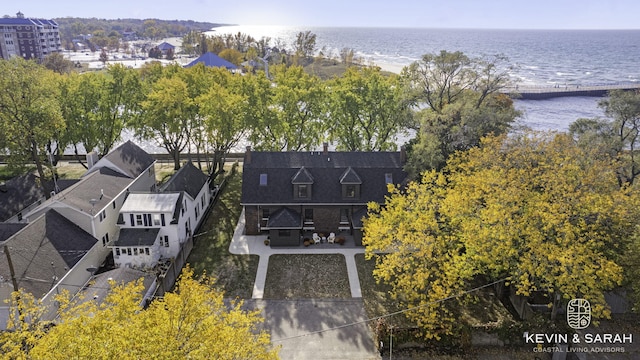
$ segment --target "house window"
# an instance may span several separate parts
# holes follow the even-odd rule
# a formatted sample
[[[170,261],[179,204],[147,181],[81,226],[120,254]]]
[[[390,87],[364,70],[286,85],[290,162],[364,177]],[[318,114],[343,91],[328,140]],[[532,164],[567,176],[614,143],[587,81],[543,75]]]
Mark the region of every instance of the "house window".
[[[133,255],[136,256],[138,255],[138,248],[134,248],[133,251]]]
[[[141,226],[143,225],[142,214],[137,214],[135,215],[136,219],[136,224],[137,226]]]
[[[195,207],[195,218],[197,221],[199,214],[199,210],[197,204]]]
[[[160,214],[153,214],[153,225],[155,226],[159,226],[161,223],[161,218]]]
[[[132,249],[131,248],[127,248],[127,255],[131,256],[132,254]]]
[[[107,245],[109,241],[109,236],[107,232],[102,238],[102,242],[103,246],[106,246]]]
[[[340,224],[348,224],[349,220],[349,209],[347,208],[341,208],[340,211]]]
[[[150,255],[150,253],[149,248],[144,248],[145,252],[146,255]]]
[[[268,174],[264,173],[263,173],[261,174],[260,175],[260,186],[267,186],[268,180]]]
[[[297,194],[299,198],[307,198],[308,196],[308,186],[305,184],[301,184],[299,185],[298,186],[298,194]]]
[[[392,173],[385,173],[385,182],[386,184],[390,184],[393,183],[393,178]]]
[[[115,248],[115,252],[116,256],[120,256],[120,248]]]
[[[116,204],[114,200],[112,203],[113,210],[114,209],[116,209]]]
[[[105,218],[106,220],[107,215],[106,217],[106,210],[103,210],[99,215],[99,221],[102,222]]]
[[[169,240],[168,236],[165,235],[163,238],[161,238],[162,245],[165,247],[169,247]]]
[[[201,198],[201,205],[203,209],[205,205],[205,197],[204,194]]]
[[[304,223],[307,224],[313,224],[313,209],[305,209],[304,214]]]
[[[345,197],[350,198],[355,198],[356,194],[356,185],[346,185],[345,188]]]
[[[279,234],[277,234],[281,237],[290,237],[291,235],[291,230],[279,230]]]
[[[165,215],[163,214],[160,215],[161,219],[161,225],[164,226],[165,226]]]

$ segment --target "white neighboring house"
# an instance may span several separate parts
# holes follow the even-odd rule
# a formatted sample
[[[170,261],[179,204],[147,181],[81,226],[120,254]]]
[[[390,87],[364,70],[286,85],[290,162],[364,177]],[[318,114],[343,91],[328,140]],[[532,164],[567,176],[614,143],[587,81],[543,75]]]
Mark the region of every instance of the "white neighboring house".
[[[90,157],[88,163],[89,168],[78,183],[53,196],[35,210],[25,215],[24,219],[28,221],[36,218],[49,209],[54,209],[59,213],[99,240],[97,246],[101,247],[98,252],[102,259],[94,265],[98,267],[106,257],[110,251],[108,247],[117,237],[119,230],[117,225],[118,215],[128,192],[155,191],[156,187],[154,164],[155,160],[147,153],[131,141],[127,141],[93,164]]]
[[[126,199],[121,209],[118,224],[120,228],[120,234],[113,246],[113,253],[116,266],[122,266],[136,268],[152,268],[162,259],[175,258],[181,250],[182,246],[200,224],[211,201],[211,192],[209,186],[209,178],[189,162],[182,167],[161,189],[160,193],[130,193]]]

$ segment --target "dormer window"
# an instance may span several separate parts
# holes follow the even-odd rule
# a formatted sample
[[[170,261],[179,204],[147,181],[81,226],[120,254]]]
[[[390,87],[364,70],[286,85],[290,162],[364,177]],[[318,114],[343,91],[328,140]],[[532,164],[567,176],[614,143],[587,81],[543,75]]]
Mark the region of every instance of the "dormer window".
[[[314,181],[312,176],[309,172],[305,167],[301,167],[292,178],[291,183],[292,183],[294,192],[293,195],[295,199],[307,199],[311,198],[312,192],[312,186]]]
[[[300,184],[299,186],[298,184],[298,198],[307,198],[308,196],[308,185],[304,184]]]
[[[342,199],[359,199],[360,195],[360,188],[362,181],[356,172],[350,167],[345,170],[340,179],[340,183],[342,184]]]

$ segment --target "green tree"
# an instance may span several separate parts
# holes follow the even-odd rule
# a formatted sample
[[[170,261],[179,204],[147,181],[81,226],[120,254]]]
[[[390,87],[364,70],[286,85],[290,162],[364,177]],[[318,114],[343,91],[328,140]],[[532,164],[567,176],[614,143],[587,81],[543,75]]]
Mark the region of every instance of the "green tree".
[[[65,59],[61,53],[57,52],[53,52],[45,57],[42,62],[42,65],[48,69],[60,74],[67,74],[71,72],[74,66],[72,61]]]
[[[47,164],[47,146],[65,126],[61,113],[59,98],[59,91],[60,75],[55,73],[32,61],[27,61],[17,56],[8,60],[0,61],[0,142],[10,155],[7,159],[11,165],[21,167],[34,162],[43,187],[45,184],[45,168]]]
[[[99,60],[103,63],[103,66],[109,60],[108,55],[105,49],[103,48],[99,56]]]
[[[105,156],[119,139],[126,124],[139,114],[140,103],[142,94],[140,81],[136,70],[127,68],[121,64],[115,64],[108,67],[106,74],[101,80],[99,105],[96,110],[97,122],[100,128],[99,134],[100,138],[98,145],[98,152],[100,156]]]
[[[165,58],[168,60],[174,60],[175,58],[174,50],[171,48],[169,48],[166,53]]]
[[[394,149],[396,145],[396,136],[410,124],[411,116],[408,102],[398,77],[382,75],[379,68],[368,67],[360,68],[351,67],[341,77],[337,78],[329,84],[330,92],[329,100],[331,124],[329,131],[329,138],[336,143],[338,149],[350,151],[377,151]]]
[[[305,31],[297,33],[295,41],[293,45],[294,52],[298,57],[305,58],[312,58],[316,48],[316,34],[310,31]]]
[[[620,178],[622,182],[632,184],[636,178],[640,173],[640,157],[638,153],[640,149],[640,92],[617,90],[610,92],[609,97],[598,104],[605,110],[606,115],[613,119],[612,127],[615,135],[617,148],[615,148],[623,165],[620,172]]]
[[[193,101],[189,96],[187,85],[183,80],[176,76],[163,78],[153,84],[151,92],[146,95],[146,99],[142,103],[142,114],[137,119],[135,126],[137,130],[137,135],[145,139],[155,139],[160,146],[164,147],[174,160],[174,169],[178,170],[180,166],[180,155],[189,143],[191,127],[190,121],[193,117]]]
[[[569,131],[581,145],[587,148],[597,148],[604,156],[616,156],[621,164],[618,173],[620,183],[633,184],[636,178],[640,173],[640,158],[638,154],[640,146],[640,92],[616,90],[610,92],[608,97],[600,102],[599,106],[604,109],[605,114],[609,119],[579,119],[570,125]]]
[[[221,51],[220,50],[219,55],[220,57],[234,64],[239,66],[242,63],[243,59],[243,54],[239,51],[235,49],[225,49]]]
[[[243,90],[246,88],[243,83],[252,81],[252,76],[235,76],[225,69],[213,68],[208,73],[209,79],[207,92],[198,97],[196,101],[199,105],[199,116],[203,118],[204,131],[207,145],[213,152],[213,163],[209,173],[213,179],[222,171],[226,156],[232,148],[238,144],[240,140],[248,135],[252,128],[250,124],[254,119],[250,116],[248,96]]]
[[[208,278],[194,279],[192,270],[186,269],[176,285],[176,290],[153,302],[145,310],[140,307],[143,289],[139,281],[124,285],[111,282],[111,291],[102,304],[98,305],[89,299],[77,304],[60,297],[61,307],[58,324],[47,331],[39,331],[12,325],[25,323],[24,318],[11,322],[11,331],[2,333],[3,350],[6,357],[21,358],[67,359],[71,354],[78,358],[107,359],[156,359],[255,359],[262,360],[277,359],[277,350],[270,345],[270,336],[256,327],[262,320],[258,311],[245,311],[241,309],[242,303],[234,302],[228,305],[224,301],[223,294],[214,289],[213,281]],[[14,310],[12,319],[19,317]]]
[[[422,327],[428,339],[455,332],[456,322],[460,321],[460,300],[439,301],[447,297],[462,294],[475,279],[487,282],[503,279],[521,295],[526,296],[537,290],[547,295],[550,306],[557,310],[556,296],[563,301],[574,298],[586,298],[592,303],[592,315],[596,318],[606,318],[611,314],[604,299],[604,292],[622,283],[623,275],[621,261],[637,231],[639,193],[633,189],[619,186],[616,177],[617,164],[609,159],[601,159],[577,146],[570,136],[563,134],[524,134],[520,136],[486,138],[480,147],[454,154],[443,172],[425,171],[421,183],[412,182],[406,191],[394,189],[384,205],[370,204],[370,214],[364,224],[364,239],[367,257],[377,259],[374,275],[381,281],[391,284],[393,297],[406,306],[421,306],[408,314]]]
[[[256,90],[261,91],[270,90],[269,106],[273,111],[267,116],[258,117],[259,124],[253,134],[252,139],[257,149],[279,151],[291,151],[310,150],[322,143],[327,128],[326,121],[326,108],[325,104],[326,92],[324,85],[319,78],[309,75],[299,66],[287,67],[281,65],[270,68],[275,86]]]
[[[427,54],[403,70],[403,83],[413,104],[419,107],[416,125],[416,138],[411,141],[409,148],[409,157],[406,169],[414,179],[419,179],[422,171],[432,169],[441,169],[451,154],[456,151],[465,150],[478,145],[481,138],[489,134],[501,134],[508,130],[511,123],[521,114],[516,111],[510,98],[500,93],[509,83],[508,72],[510,68],[505,57],[501,55],[472,59],[461,52],[452,52],[442,51],[438,54]]]

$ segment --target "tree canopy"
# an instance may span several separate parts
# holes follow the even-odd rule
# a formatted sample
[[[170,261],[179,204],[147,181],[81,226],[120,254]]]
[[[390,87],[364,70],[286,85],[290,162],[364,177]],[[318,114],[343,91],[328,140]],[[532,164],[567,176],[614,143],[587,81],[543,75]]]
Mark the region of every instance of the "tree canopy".
[[[214,289],[212,278],[194,278],[192,269],[184,269],[175,290],[154,301],[145,310],[140,307],[143,287],[140,282],[125,284],[111,283],[112,290],[100,305],[90,299],[73,302],[60,298],[61,308],[58,321],[45,327],[40,323],[27,320],[24,315],[40,316],[38,304],[23,296],[14,296],[9,331],[2,333],[0,340],[5,358],[24,359],[28,358],[67,359],[72,355],[78,358],[107,359],[186,359],[277,359],[277,350],[270,345],[270,336],[256,327],[262,320],[258,311],[244,311],[240,302],[225,304],[223,294]],[[18,312],[18,303],[22,306]]]
[[[378,280],[392,285],[391,296],[407,306],[421,306],[416,310],[408,313],[424,331],[428,339],[455,332],[459,311],[459,300],[436,302],[449,296],[462,294],[472,281],[479,279],[488,282],[503,279],[521,295],[527,296],[537,291],[547,295],[551,306],[557,294],[563,301],[573,298],[586,298],[592,303],[592,315],[597,318],[608,317],[610,313],[604,300],[603,292],[623,283],[623,271],[620,262],[636,231],[639,213],[637,191],[627,187],[620,187],[616,179],[617,164],[613,161],[593,156],[576,145],[570,136],[562,134],[528,134],[520,136],[484,138],[480,147],[454,154],[442,172],[428,171],[423,174],[422,183],[412,182],[405,191],[394,189],[384,205],[370,204],[370,217],[365,220],[363,241],[367,257],[378,259],[374,274]]]
[[[578,140],[582,144],[587,147],[597,146],[603,154],[613,154],[620,160],[620,167],[618,171],[618,176],[621,183],[633,184],[640,173],[640,128],[640,92],[634,91],[615,90],[610,92],[608,97],[601,101],[599,105],[610,119],[579,119],[570,125],[569,130]]]
[[[505,57],[501,55],[473,59],[460,52],[442,51],[438,54],[427,54],[421,59],[403,70],[402,77],[410,97],[418,109],[414,126],[418,135],[410,142],[408,163],[406,169],[414,179],[419,179],[421,171],[442,168],[451,154],[456,151],[465,150],[478,145],[482,137],[491,134],[499,135],[507,131],[519,112],[514,109],[512,99],[498,91],[507,86],[509,79],[508,72],[510,68]]]

